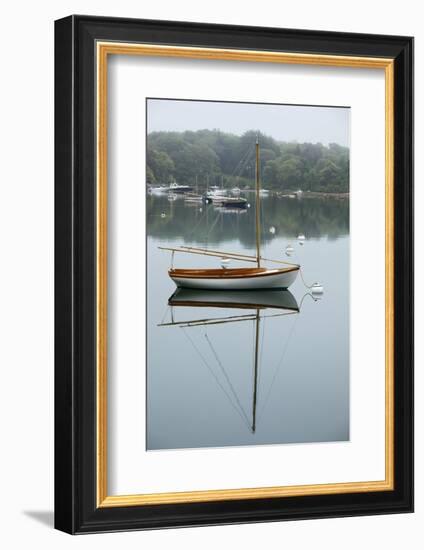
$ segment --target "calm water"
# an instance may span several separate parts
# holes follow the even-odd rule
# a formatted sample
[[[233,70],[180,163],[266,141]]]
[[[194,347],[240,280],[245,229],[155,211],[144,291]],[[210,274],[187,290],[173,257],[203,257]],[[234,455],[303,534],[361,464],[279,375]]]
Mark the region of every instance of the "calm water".
[[[295,250],[289,260],[300,263],[307,285],[319,281],[325,287],[322,299],[314,302],[299,277],[281,301],[298,311],[271,308],[251,309],[179,306],[169,306],[168,301],[176,287],[167,274],[171,253],[158,250],[158,246],[177,246],[181,244],[254,254],[255,245],[254,220],[254,196],[249,193],[250,210],[237,212],[220,211],[211,205],[187,205],[181,197],[171,203],[166,196],[147,197],[148,283],[147,420],[147,450],[162,449],[338,441],[349,440],[349,221],[348,200],[266,198],[262,199],[262,253],[264,257],[284,260],[286,245],[291,244]],[[174,267],[220,267],[220,258],[177,254],[174,260]],[[305,245],[301,246],[296,238],[300,232],[306,235]],[[251,300],[261,303],[260,294]],[[186,323],[198,320],[208,324]],[[233,261],[231,267],[244,265]],[[257,352],[257,369],[255,375],[255,356]]]

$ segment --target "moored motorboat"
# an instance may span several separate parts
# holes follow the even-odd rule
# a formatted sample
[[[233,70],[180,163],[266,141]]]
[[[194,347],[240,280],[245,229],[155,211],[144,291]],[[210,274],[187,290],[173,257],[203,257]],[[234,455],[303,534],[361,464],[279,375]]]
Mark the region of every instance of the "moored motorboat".
[[[173,193],[179,193],[177,194],[186,193],[192,191],[193,187],[192,186],[180,184],[176,182],[172,182],[169,187],[169,191]]]

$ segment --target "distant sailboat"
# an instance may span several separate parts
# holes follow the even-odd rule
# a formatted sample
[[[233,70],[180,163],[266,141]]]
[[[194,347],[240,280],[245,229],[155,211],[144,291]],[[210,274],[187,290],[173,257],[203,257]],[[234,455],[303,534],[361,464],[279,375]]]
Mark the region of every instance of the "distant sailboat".
[[[230,253],[199,248],[182,246],[178,248],[158,247],[165,250],[170,250],[173,256],[175,252],[183,252],[187,253],[228,258],[239,261],[256,263],[256,267],[247,267],[224,269],[205,268],[193,269],[170,268],[168,272],[170,277],[178,287],[221,290],[247,290],[270,289],[286,289],[296,280],[300,265],[276,260],[267,260],[261,257],[260,248],[260,189],[259,166],[259,142],[257,138],[256,146],[256,257],[237,253]],[[271,268],[261,266],[262,260],[280,265],[279,267]]]
[[[184,199],[186,203],[202,203],[203,201],[203,197],[200,193],[199,195],[198,184],[198,178],[196,174],[196,179],[195,192],[189,192],[184,194]]]

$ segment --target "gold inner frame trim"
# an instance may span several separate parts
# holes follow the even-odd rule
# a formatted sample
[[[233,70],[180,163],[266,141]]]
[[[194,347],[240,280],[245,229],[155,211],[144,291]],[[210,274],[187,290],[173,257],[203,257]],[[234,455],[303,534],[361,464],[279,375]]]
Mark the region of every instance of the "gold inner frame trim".
[[[96,182],[97,188],[97,339],[96,343],[97,377],[97,507],[137,506],[153,504],[165,504],[314,495],[357,493],[394,490],[394,258],[394,60],[389,58],[360,57],[209,48],[164,46],[160,45],[98,41],[96,45],[97,63],[97,178]],[[339,67],[384,69],[385,77],[385,277],[385,480],[372,481],[234,489],[108,496],[107,488],[107,104],[107,64],[109,55],[127,55],[188,58],[197,59],[292,64]]]

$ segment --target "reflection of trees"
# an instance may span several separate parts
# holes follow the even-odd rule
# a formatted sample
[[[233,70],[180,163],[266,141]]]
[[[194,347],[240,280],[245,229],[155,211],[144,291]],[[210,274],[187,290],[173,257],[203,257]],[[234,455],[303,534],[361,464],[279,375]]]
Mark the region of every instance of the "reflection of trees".
[[[218,212],[212,205],[186,206],[183,198],[169,203],[166,196],[147,196],[147,235],[167,240],[182,241],[186,243],[216,243],[237,239],[246,247],[252,247],[255,242],[254,197],[249,197],[252,207],[245,212],[238,214]],[[348,234],[349,230],[349,201],[330,199],[277,199],[272,197],[262,200],[262,241],[267,242],[278,236],[295,237],[302,232],[309,238],[327,237],[331,239]],[[269,232],[271,225],[276,229],[274,235]]]

